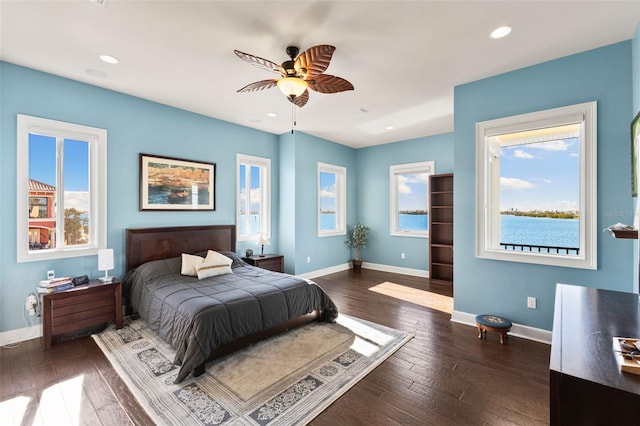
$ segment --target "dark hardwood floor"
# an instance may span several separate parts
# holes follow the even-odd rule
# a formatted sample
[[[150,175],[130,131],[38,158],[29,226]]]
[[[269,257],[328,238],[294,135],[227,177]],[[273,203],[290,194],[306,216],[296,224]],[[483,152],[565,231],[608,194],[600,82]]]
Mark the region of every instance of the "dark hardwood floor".
[[[312,421],[312,425],[535,425],[549,423],[549,346],[511,336],[506,345],[500,345],[498,334],[489,333],[488,340],[478,340],[476,328],[451,322],[450,314],[368,290],[378,284],[389,282],[446,296],[452,296],[451,287],[429,283],[428,279],[368,270],[356,272],[350,270],[314,279],[325,289],[344,313],[413,333],[415,337]],[[93,425],[152,425],[151,421],[90,337],[59,342],[47,351],[43,351],[40,339],[29,340],[13,348],[0,348],[0,423],[10,425],[70,424]]]

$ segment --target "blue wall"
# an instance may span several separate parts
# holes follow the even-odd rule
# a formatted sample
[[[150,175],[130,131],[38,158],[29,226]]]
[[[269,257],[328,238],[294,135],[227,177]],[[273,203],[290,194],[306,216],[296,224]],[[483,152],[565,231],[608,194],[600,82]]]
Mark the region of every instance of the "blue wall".
[[[116,251],[116,276],[124,272],[124,229],[131,227],[235,223],[235,156],[238,152],[272,159],[272,239],[267,251],[285,254],[287,272],[298,274],[347,263],[351,256],[343,237],[316,237],[316,166],[318,161],[347,167],[348,199],[348,226],[360,221],[371,227],[370,241],[362,256],[366,262],[420,270],[428,269],[428,248],[426,239],[389,236],[389,165],[434,160],[437,173],[455,172],[455,310],[474,314],[486,311],[504,315],[521,324],[551,329],[555,283],[562,282],[627,291],[637,288],[637,246],[631,240],[616,240],[603,233],[599,239],[599,270],[591,271],[475,259],[475,122],[592,100],[598,100],[598,225],[600,229],[616,221],[631,222],[631,217],[605,217],[605,211],[633,212],[633,200],[630,195],[629,120],[640,108],[640,24],[633,41],[621,43],[479,81],[455,88],[455,132],[356,150],[299,132],[277,136],[6,63],[0,62],[0,191],[0,332],[25,327],[23,301],[50,268],[60,275],[98,275],[96,256],[71,259],[17,264],[15,251],[16,149],[16,114],[20,113],[108,129],[108,200],[108,245]],[[138,212],[138,156],[140,152],[210,161],[217,163],[216,212]],[[526,296],[538,297],[538,310],[526,310]],[[238,243],[238,252],[257,247],[254,242]]]
[[[552,328],[553,308],[556,282],[623,291],[632,291],[636,279],[633,275],[634,251],[632,240],[617,240],[601,232],[598,238],[598,267],[596,271],[479,259],[475,257],[475,169],[475,122],[596,100],[598,104],[598,206],[597,213],[598,230],[616,222],[632,223],[633,219],[633,199],[630,193],[630,166],[629,113],[632,106],[631,45],[628,41],[556,60],[460,86],[455,88],[454,109],[455,157],[454,240],[455,311],[477,314],[487,312],[505,316],[518,323],[548,330]],[[526,309],[526,296],[538,297],[538,309]]]
[[[237,152],[271,158],[273,170],[272,178],[274,211],[273,234],[278,236],[278,197],[279,179],[278,136],[266,133],[62,78],[6,63],[0,63],[0,82],[2,89],[0,124],[1,186],[2,199],[0,229],[2,237],[0,241],[0,331],[22,328],[26,325],[22,314],[25,298],[46,275],[47,270],[54,269],[57,276],[99,275],[96,256],[16,264],[15,202],[16,195],[16,114],[20,113],[108,129],[108,246],[114,248],[116,259],[115,276],[121,276],[124,271],[124,229],[136,227],[235,223],[235,157]],[[216,212],[138,212],[138,156],[141,152],[181,158],[216,162]],[[238,252],[244,252],[244,244],[238,244]],[[278,241],[275,237],[273,242],[277,249]]]
[[[295,258],[295,273],[300,274],[333,266],[347,263],[349,259],[348,248],[344,243],[345,236],[339,236],[317,237],[317,214],[319,210],[317,195],[317,163],[321,162],[347,168],[347,224],[352,224],[357,210],[355,192],[357,183],[356,172],[356,150],[351,148],[302,133],[295,133],[295,252],[291,257]],[[283,230],[292,224],[281,223]],[[281,198],[289,197],[289,193],[281,193]],[[311,257],[311,262],[307,263],[307,257]]]
[[[362,259],[367,262],[419,270],[428,270],[428,240],[423,238],[391,236],[389,223],[390,217],[389,201],[390,197],[389,166],[394,165],[434,160],[436,173],[453,173],[453,158],[454,138],[452,133],[439,135],[365,148],[358,150],[358,172],[357,181],[359,182],[357,199],[358,213],[357,220],[371,228],[366,249],[362,249]],[[401,259],[401,253],[405,253],[405,259]]]

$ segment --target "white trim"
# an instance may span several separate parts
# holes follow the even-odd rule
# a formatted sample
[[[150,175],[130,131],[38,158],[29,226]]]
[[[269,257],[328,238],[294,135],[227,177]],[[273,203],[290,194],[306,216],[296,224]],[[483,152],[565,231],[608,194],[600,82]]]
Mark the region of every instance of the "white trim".
[[[597,270],[597,129],[597,101],[584,103],[476,123],[476,257],[488,259]],[[506,251],[499,248],[499,215],[491,211],[498,208],[499,178],[498,173],[491,173],[492,167],[497,168],[499,164],[499,154],[489,142],[488,136],[508,131],[512,132],[530,130],[543,125],[577,124],[581,123],[580,164],[580,190],[579,199],[580,207],[580,255],[569,255]],[[498,188],[491,192],[488,188]]]
[[[39,324],[31,326],[7,331],[3,332],[0,332],[0,346],[8,345],[36,338],[40,338],[42,335],[42,326]]]
[[[365,269],[369,269],[400,274],[420,277],[429,278],[429,270],[424,270],[400,267],[389,265],[371,263],[367,262],[363,262],[362,267]]]
[[[524,325],[513,323],[511,330],[509,335],[543,343],[550,345],[552,340],[552,332],[548,330],[536,328]],[[476,315],[469,313],[453,310],[450,321],[472,326],[476,329],[476,323],[475,319]]]
[[[243,154],[237,153],[236,158],[236,194],[235,213],[237,229],[236,241],[257,241],[260,235],[266,236],[267,240],[271,238],[271,159]],[[260,179],[260,185],[261,189],[260,198],[260,234],[240,234],[240,211],[239,207],[240,197],[240,165],[242,164],[249,167],[253,166],[261,168]],[[249,178],[245,182],[247,192],[246,197],[251,197],[251,185],[250,172],[248,171]],[[249,218],[250,216],[250,207],[249,209]]]
[[[100,250],[107,247],[107,130],[98,128],[25,115],[17,113],[17,193],[16,197],[17,227],[17,263],[94,255]],[[61,243],[56,249],[37,251],[28,249],[29,209],[29,133],[51,135],[57,138],[82,140],[89,143],[89,156],[90,230],[89,245],[64,247]],[[64,194],[60,192],[57,195],[57,221],[64,217],[62,198]],[[57,176],[59,182],[64,172],[61,166],[63,158],[58,158],[59,168]],[[65,236],[59,231],[55,237],[60,244]],[[58,181],[56,188],[61,188]]]
[[[311,279],[322,276],[350,269],[351,267],[351,263],[346,263],[338,265],[318,270],[308,272],[301,274],[295,275],[301,278],[307,279]]]
[[[388,265],[363,262],[362,267],[364,269],[368,269],[401,274],[420,277],[429,278],[429,271],[416,269],[399,267]],[[350,262],[331,267],[299,274],[297,276],[302,278],[309,279],[347,270],[352,268],[352,263]]]

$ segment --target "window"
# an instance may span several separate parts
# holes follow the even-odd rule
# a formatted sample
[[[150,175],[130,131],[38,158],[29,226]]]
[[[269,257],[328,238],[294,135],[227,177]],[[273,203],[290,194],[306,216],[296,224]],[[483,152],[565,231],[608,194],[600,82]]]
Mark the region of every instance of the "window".
[[[261,235],[270,238],[271,215],[270,210],[270,187],[271,183],[270,174],[271,163],[270,159],[240,154],[237,154],[237,213],[236,223],[238,224],[237,231],[239,241],[257,241]]]
[[[428,176],[434,173],[434,161],[422,162],[390,166],[390,235],[411,237],[428,238]]]
[[[346,235],[346,168],[328,164],[318,163],[318,236]]]
[[[589,269],[597,269],[596,190],[596,102],[576,105],[477,123],[477,256],[483,258]]]
[[[17,115],[17,179],[18,183],[17,230],[17,262],[23,262],[90,255],[96,255],[98,249],[106,247],[106,201],[107,185],[106,176],[107,134],[106,130],[23,115]]]

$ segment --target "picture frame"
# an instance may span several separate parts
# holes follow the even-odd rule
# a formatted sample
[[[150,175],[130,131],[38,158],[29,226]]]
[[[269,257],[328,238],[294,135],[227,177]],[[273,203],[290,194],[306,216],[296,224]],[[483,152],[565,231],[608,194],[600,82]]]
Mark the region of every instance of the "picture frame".
[[[632,173],[632,177],[631,181],[632,187],[632,196],[635,197],[638,195],[638,151],[640,148],[640,110],[636,115],[632,121],[630,126],[631,134]]]
[[[139,162],[140,179],[139,206],[139,211],[215,211],[215,180],[216,164],[204,162],[140,153]]]

